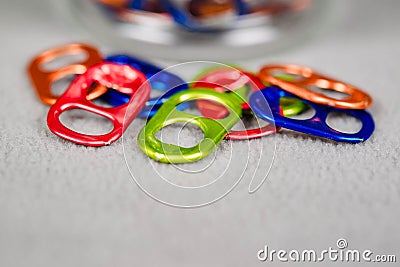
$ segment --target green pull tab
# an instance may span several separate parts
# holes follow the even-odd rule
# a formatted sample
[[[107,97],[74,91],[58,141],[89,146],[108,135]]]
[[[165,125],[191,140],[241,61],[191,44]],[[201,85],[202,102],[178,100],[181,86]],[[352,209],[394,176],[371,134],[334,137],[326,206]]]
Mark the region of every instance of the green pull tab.
[[[242,110],[240,102],[237,98],[229,94],[220,93],[207,89],[193,89],[175,94],[166,102],[162,106],[141,131],[138,137],[138,144],[141,150],[152,159],[165,163],[187,163],[197,161],[204,158],[210,154],[221,142],[230,129],[239,121],[242,114]],[[155,134],[163,128],[178,122],[189,123],[196,125],[203,131],[204,136],[198,145],[188,148],[162,142],[155,137]],[[190,114],[176,109],[178,105],[184,102],[199,99],[213,101],[226,107],[230,111],[229,115],[222,119],[216,120]]]

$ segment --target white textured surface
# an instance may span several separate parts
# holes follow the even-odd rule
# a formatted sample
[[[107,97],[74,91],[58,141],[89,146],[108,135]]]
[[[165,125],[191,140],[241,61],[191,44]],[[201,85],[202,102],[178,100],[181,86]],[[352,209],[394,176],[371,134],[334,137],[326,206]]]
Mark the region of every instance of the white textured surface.
[[[50,133],[45,122],[48,108],[38,101],[27,79],[24,68],[31,57],[46,48],[72,41],[91,41],[77,29],[69,28],[52,16],[41,1],[3,1],[0,6],[1,57],[0,138],[0,266],[251,266],[264,265],[256,260],[256,252],[266,244],[275,249],[323,249],[334,245],[338,238],[347,238],[351,248],[370,249],[378,253],[400,255],[399,208],[400,204],[399,123],[400,32],[399,1],[342,0],[334,24],[330,31],[296,48],[268,57],[237,63],[255,69],[265,63],[273,61],[295,63],[306,65],[364,88],[373,96],[375,103],[370,110],[376,122],[376,131],[371,139],[360,145],[337,144],[285,131],[276,136],[277,148],[275,161],[268,180],[254,196],[247,193],[248,180],[244,180],[229,196],[213,205],[201,209],[185,210],[164,206],[145,195],[132,180],[125,165],[121,140],[109,147],[99,149],[77,146],[61,140]],[[259,148],[257,141],[249,144],[251,151],[257,152]],[[223,159],[228,150],[224,148],[217,152]],[[137,151],[138,166],[145,157]]]

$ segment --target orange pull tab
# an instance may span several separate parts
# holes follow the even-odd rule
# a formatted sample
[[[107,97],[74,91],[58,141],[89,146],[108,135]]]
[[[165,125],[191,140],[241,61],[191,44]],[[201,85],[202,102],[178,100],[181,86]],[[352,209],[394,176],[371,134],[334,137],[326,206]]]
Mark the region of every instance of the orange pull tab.
[[[83,44],[68,44],[68,45],[57,47],[46,51],[39,55],[31,61],[28,67],[28,74],[40,100],[47,105],[51,105],[55,103],[58,98],[51,91],[51,87],[52,83],[69,75],[77,74],[76,75],[85,73],[88,67],[103,61],[101,54],[96,48]],[[86,59],[82,62],[69,65],[53,71],[47,71],[43,69],[43,64],[51,61],[59,57],[78,54],[83,52],[87,55]],[[88,96],[89,99],[94,99],[105,93],[106,88],[100,87],[91,92]]]
[[[306,100],[316,103],[344,109],[367,109],[372,103],[372,99],[368,94],[353,86],[348,84],[325,76],[315,72],[310,68],[294,65],[267,65],[262,67],[259,73],[259,77],[264,81],[274,85],[278,86],[284,90]],[[338,99],[327,96],[321,93],[315,92],[309,89],[312,85],[324,89],[329,89],[350,95],[343,99]],[[290,75],[297,75],[301,78],[288,81],[283,80],[274,76],[274,72],[283,72]]]

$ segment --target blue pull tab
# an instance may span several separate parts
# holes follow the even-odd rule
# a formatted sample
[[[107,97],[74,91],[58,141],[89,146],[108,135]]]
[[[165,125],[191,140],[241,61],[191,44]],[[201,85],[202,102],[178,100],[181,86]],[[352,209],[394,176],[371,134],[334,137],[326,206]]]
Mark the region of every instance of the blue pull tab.
[[[169,72],[164,71],[160,68],[144,61],[125,55],[114,55],[106,58],[105,61],[108,62],[125,65],[129,65],[145,74],[146,77],[149,81],[152,89],[164,92],[167,92],[159,97],[154,97],[149,99],[144,107],[138,115],[139,118],[147,118],[152,117],[165,102],[173,95],[177,93],[188,89],[188,84],[178,76]],[[130,100],[130,96],[114,90],[109,90],[100,98],[103,100],[114,106],[119,106],[125,104]],[[185,103],[178,107],[180,111],[189,108],[190,103]]]
[[[358,143],[365,141],[371,136],[374,131],[375,126],[372,116],[367,112],[363,110],[358,110],[340,109],[318,104],[298,98],[294,95],[283,90],[275,86],[271,86],[259,91],[254,92],[250,98],[250,105],[254,113],[259,117],[266,121],[273,123],[277,126],[304,133],[330,139],[340,142]],[[298,120],[285,117],[280,114],[280,97],[287,97],[299,99],[314,109],[316,113],[312,118],[305,120]],[[362,123],[362,129],[357,133],[352,134],[340,132],[329,127],[326,120],[330,112],[344,113],[359,119]]]

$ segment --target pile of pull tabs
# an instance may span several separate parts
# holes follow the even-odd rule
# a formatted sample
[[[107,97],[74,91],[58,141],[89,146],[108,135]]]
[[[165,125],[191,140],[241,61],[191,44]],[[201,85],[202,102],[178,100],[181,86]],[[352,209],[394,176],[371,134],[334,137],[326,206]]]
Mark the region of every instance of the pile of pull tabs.
[[[47,122],[49,129],[57,136],[80,145],[91,146],[102,146],[109,145],[119,139],[132,121],[136,118],[148,119],[147,123],[140,132],[138,138],[138,145],[143,152],[154,160],[165,163],[185,163],[197,161],[209,155],[224,139],[237,140],[247,140],[271,135],[283,128],[340,142],[357,143],[367,140],[374,132],[374,122],[372,117],[366,110],[373,102],[368,94],[351,85],[328,77],[318,73],[309,68],[295,65],[266,65],[256,74],[232,68],[219,68],[207,70],[198,75],[193,82],[186,82],[176,75],[144,61],[127,55],[113,55],[104,58],[96,48],[83,44],[70,44],[45,51],[33,59],[28,65],[28,74],[40,100],[44,103],[51,106],[48,113]],[[63,112],[73,109],[84,110],[104,117],[113,123],[113,131],[103,135],[90,135],[76,132],[66,127],[60,120],[60,116]],[[195,146],[187,148],[172,144],[164,143],[155,137],[156,133],[165,127],[176,123],[188,123],[196,125],[204,132],[204,138]],[[331,112],[345,114],[356,118],[363,124],[357,133],[344,133],[330,127],[326,121]],[[72,64],[53,71],[48,71],[43,68],[44,64],[63,56],[83,53],[88,57],[82,62]],[[238,131],[231,130],[245,114],[257,117],[269,123],[266,126]],[[69,75],[76,75],[72,82],[61,96],[57,97],[51,92],[52,83]],[[345,99],[336,99],[309,89],[314,86],[348,94]],[[309,106],[315,110],[315,115],[309,119],[301,120],[290,117],[304,112]],[[202,116],[184,112],[194,102]],[[96,98],[108,103],[112,107],[101,107],[92,102]],[[160,97],[149,98],[152,90],[164,91]],[[250,91],[250,97],[245,93]]]
[[[306,9],[311,6],[313,0],[207,0],[96,0],[99,4],[106,8],[107,12],[118,21],[135,24],[152,25],[159,25],[165,27],[176,25],[180,26],[186,30],[199,32],[206,31],[215,31],[226,30],[237,27],[255,24],[283,15],[297,13]]]

